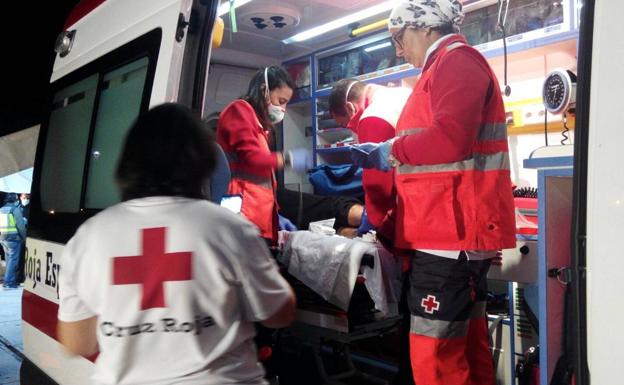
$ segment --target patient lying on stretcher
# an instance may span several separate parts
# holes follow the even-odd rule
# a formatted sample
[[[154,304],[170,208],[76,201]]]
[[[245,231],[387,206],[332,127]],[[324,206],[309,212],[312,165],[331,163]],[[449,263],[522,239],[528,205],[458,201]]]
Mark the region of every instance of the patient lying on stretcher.
[[[300,197],[300,192],[279,188],[277,192],[277,198],[280,209],[279,213],[282,217],[287,219],[296,228],[301,230],[308,229],[310,222],[314,222],[331,218],[335,218],[334,227],[336,234],[349,238],[356,238],[361,222],[364,207],[361,200],[353,197],[343,196],[322,196],[302,192]],[[285,230],[292,230],[292,228],[287,228],[291,225],[282,220],[282,224],[281,228]]]
[[[378,311],[384,315],[392,315],[392,305],[397,303],[400,283],[401,261],[376,242],[366,242],[357,237],[364,208],[360,200],[352,197],[338,196],[322,196],[283,189],[278,189],[277,196],[281,217],[281,229],[291,233],[280,234],[280,244],[282,251],[277,259],[291,274],[326,300],[347,311],[357,275],[365,276],[365,286]],[[310,223],[324,221],[335,217],[333,229],[325,227],[325,231],[317,231],[310,227]],[[365,255],[370,258],[372,263],[362,264]],[[346,238],[329,236],[333,233]],[[305,231],[309,228],[314,231]]]
[[[400,290],[401,261],[386,250],[378,243],[365,241],[359,238],[355,239],[319,234],[309,231],[297,231],[288,233],[288,237],[284,239],[283,252],[279,254],[278,261],[286,268],[288,272],[317,293],[324,299],[334,305],[346,311],[349,307],[351,296],[358,276],[362,275],[368,292],[375,305],[375,309],[383,315],[392,315],[392,304],[397,304]]]

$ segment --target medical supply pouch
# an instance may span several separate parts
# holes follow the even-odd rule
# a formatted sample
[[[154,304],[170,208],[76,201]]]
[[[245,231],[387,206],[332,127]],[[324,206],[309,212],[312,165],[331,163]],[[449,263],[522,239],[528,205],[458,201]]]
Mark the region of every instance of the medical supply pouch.
[[[314,189],[314,193],[318,195],[337,195],[362,196],[364,192],[362,185],[362,168],[350,164],[344,165],[327,165],[326,164],[316,166],[308,171],[308,178]]]

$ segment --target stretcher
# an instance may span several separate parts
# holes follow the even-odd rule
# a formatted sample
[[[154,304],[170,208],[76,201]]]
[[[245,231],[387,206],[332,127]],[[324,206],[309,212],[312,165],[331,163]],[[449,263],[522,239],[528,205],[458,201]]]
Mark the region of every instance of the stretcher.
[[[400,290],[400,261],[376,244],[334,236],[329,236],[304,232],[292,232],[278,259],[282,266],[282,273],[295,290],[298,303],[296,320],[289,329],[302,343],[311,348],[318,373],[325,384],[342,385],[341,380],[354,376],[375,384],[386,384],[384,380],[360,371],[353,364],[349,347],[353,342],[369,338],[378,337],[395,330],[402,318],[398,313],[398,301]],[[338,373],[328,374],[321,356],[322,348],[330,344],[344,361],[346,370]]]

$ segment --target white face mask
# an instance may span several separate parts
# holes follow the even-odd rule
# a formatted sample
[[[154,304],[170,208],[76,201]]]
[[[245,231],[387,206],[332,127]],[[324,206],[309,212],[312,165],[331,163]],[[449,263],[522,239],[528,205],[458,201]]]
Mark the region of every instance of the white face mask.
[[[268,78],[268,67],[266,67],[264,72],[265,82],[265,92],[266,98],[268,102],[268,114],[270,121],[274,124],[280,123],[284,119],[285,113],[285,108],[272,104],[270,100],[270,96]]]
[[[285,114],[285,109],[279,106],[274,105],[270,104],[268,108],[268,113],[270,121],[274,124],[280,123],[284,118]]]
[[[27,206],[29,204],[30,200],[28,199],[21,199],[21,202],[22,206]]]

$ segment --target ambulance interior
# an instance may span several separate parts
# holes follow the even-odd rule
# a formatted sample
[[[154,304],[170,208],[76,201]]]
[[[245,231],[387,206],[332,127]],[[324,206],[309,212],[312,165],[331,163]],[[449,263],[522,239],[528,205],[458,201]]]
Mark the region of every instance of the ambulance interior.
[[[327,112],[327,99],[333,83],[344,78],[354,78],[367,82],[391,86],[413,87],[420,71],[396,56],[385,23],[394,1],[376,0],[285,0],[235,1],[236,8],[230,12],[229,1],[223,1],[219,13],[225,24],[222,44],[212,49],[204,112],[204,120],[213,121],[229,102],[245,94],[250,80],[255,71],[269,65],[284,65],[298,85],[286,110],[286,116],[276,133],[275,150],[306,147],[314,151],[316,164],[346,165],[350,162],[348,145],[356,140],[348,130],[336,125]],[[493,350],[497,365],[497,377],[500,384],[515,384],[515,364],[525,350],[541,341],[534,318],[544,319],[539,314],[538,305],[529,303],[532,314],[517,309],[526,291],[526,302],[531,302],[529,293],[536,293],[539,287],[537,246],[538,208],[535,190],[538,186],[538,172],[533,168],[525,168],[524,163],[536,150],[548,145],[561,154],[572,155],[574,136],[573,108],[558,114],[545,111],[542,92],[545,78],[554,70],[561,69],[576,73],[579,19],[579,0],[464,0],[466,17],[461,32],[485,55],[497,75],[502,91],[508,84],[512,92],[504,98],[507,115],[512,181],[518,188],[518,212],[526,231],[507,262],[490,270],[490,291],[499,301],[498,313],[490,313],[490,323],[497,323],[493,329]],[[355,350],[354,356],[374,367],[396,372],[398,364],[397,316],[390,322],[376,324],[377,318],[356,326],[345,324],[338,318],[323,318],[327,312],[320,307],[303,317],[298,315],[299,324],[315,329],[305,329],[307,341],[319,355],[324,350],[322,341],[339,341],[344,351]],[[287,170],[277,177],[281,186],[294,191],[315,192],[307,176]],[[549,358],[557,356],[560,339],[549,337]],[[506,48],[497,27],[498,22],[505,23]],[[357,283],[352,300],[361,295]]]

